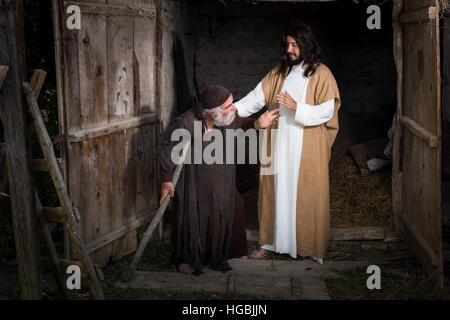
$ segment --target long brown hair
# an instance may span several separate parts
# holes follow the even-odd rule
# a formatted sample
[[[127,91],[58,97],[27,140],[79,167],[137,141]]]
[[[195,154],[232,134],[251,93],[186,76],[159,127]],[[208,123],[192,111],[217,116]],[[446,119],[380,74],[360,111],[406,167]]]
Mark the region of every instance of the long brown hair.
[[[281,62],[279,68],[278,73],[286,77],[292,69],[289,58],[286,52],[287,44],[286,37],[290,36],[294,38],[300,50],[301,57],[303,58],[304,64],[308,66],[304,72],[304,76],[308,77],[314,74],[318,65],[321,63],[321,49],[310,27],[303,23],[297,23],[289,28],[283,33],[281,41]]]

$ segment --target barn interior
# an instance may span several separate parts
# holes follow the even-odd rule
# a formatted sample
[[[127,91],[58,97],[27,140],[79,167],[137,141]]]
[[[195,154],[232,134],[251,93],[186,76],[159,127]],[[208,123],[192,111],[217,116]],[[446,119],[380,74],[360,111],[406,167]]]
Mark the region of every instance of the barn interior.
[[[178,87],[189,88],[191,94],[198,95],[208,84],[220,84],[228,88],[233,94],[236,102],[253,89],[264,76],[279,62],[281,33],[291,23],[302,21],[310,25],[315,33],[322,50],[323,61],[333,72],[339,87],[342,103],[339,113],[340,131],[333,147],[330,168],[331,194],[331,227],[375,226],[392,227],[390,159],[383,154],[388,141],[388,134],[396,108],[396,72],[393,55],[392,1],[378,1],[381,11],[381,28],[371,30],[365,25],[369,16],[366,12],[368,4],[364,2],[346,1],[304,2],[246,1],[189,1],[177,9],[183,12],[185,29],[175,32],[180,40],[174,51],[175,61],[184,59],[185,70],[180,70],[181,63],[175,63],[174,73],[188,80],[184,83],[177,82]],[[256,201],[257,197],[258,167],[250,165],[240,165],[237,170],[238,187],[247,202],[247,229],[257,229]],[[185,109],[187,94],[178,89],[178,109],[171,110],[164,119],[170,119]],[[370,172],[365,164],[369,158],[380,158],[380,167]],[[354,154],[349,150],[355,145]]]
[[[163,8],[162,63],[162,104],[159,115],[164,129],[172,119],[186,109],[192,96],[198,95],[206,85],[217,83],[229,88],[237,101],[253,89],[269,70],[277,64],[280,56],[280,34],[288,24],[301,20],[312,27],[323,50],[323,61],[333,72],[339,87],[342,103],[339,115],[340,130],[333,148],[330,166],[331,225],[335,228],[348,227],[382,227],[389,229],[393,227],[391,173],[389,158],[384,153],[397,104],[397,76],[393,52],[392,1],[379,0],[367,1],[346,0],[324,1],[262,1],[228,0],[224,1],[191,0],[181,1],[160,1]],[[444,227],[444,251],[449,249],[450,181],[450,105],[442,103],[442,210]],[[258,167],[253,165],[240,165],[237,170],[238,188],[246,202],[246,223],[248,229],[257,231],[257,212],[256,208],[258,175]],[[29,68],[43,68],[49,71],[48,88],[56,87],[54,57],[35,54],[30,56]],[[59,206],[47,172],[36,186],[40,194],[48,194],[45,206]],[[448,47],[441,47],[441,64],[443,91],[443,101],[449,101],[448,85],[449,55],[444,55]],[[366,25],[369,15],[366,11],[369,4],[377,4],[381,9],[381,29],[370,30]],[[58,116],[56,108],[56,88],[49,91],[53,98],[47,126],[52,136],[58,136]],[[53,31],[51,17],[47,11],[43,24],[26,27],[40,30],[42,39]],[[381,159],[385,165],[371,172],[367,166],[367,159]],[[28,37],[26,47],[32,47],[40,39]],[[441,31],[449,28],[447,20],[442,20]],[[1,198],[0,205],[9,209],[6,198]],[[440,37],[446,37],[449,44],[449,32],[442,32]],[[30,11],[34,10],[30,1],[25,8]],[[38,103],[46,109],[45,102],[42,98]],[[53,44],[53,39],[48,38],[48,48]],[[166,215],[166,231],[170,221]]]

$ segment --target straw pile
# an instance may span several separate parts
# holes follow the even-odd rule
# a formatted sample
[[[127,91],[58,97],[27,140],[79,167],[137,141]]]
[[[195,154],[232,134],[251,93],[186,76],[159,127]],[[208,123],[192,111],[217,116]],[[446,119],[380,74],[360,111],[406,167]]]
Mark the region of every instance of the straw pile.
[[[332,158],[330,165],[330,202],[331,226],[336,227],[367,226],[380,226],[391,227],[393,222],[391,204],[391,172],[387,171],[380,173],[372,174],[365,176],[360,175],[359,171],[350,155],[342,154],[335,154]]]

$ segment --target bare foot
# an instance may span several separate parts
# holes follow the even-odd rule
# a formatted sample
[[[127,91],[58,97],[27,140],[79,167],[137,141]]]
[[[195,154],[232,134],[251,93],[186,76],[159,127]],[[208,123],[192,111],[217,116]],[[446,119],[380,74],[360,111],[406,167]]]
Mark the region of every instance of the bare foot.
[[[241,259],[248,259],[250,258],[246,255],[245,255],[241,257],[239,258]]]
[[[193,274],[194,270],[190,265],[185,263],[181,263],[178,268],[178,271],[182,273],[191,274]]]
[[[261,248],[257,250],[254,250],[250,256],[251,259],[260,259],[264,258],[267,254],[268,251],[263,248]]]

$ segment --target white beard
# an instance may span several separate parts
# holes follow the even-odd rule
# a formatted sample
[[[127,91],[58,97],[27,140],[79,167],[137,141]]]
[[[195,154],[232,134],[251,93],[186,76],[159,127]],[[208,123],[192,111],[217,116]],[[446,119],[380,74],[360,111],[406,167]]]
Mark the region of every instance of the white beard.
[[[234,120],[236,115],[236,111],[230,112],[227,116],[223,116],[220,110],[219,112],[215,112],[215,117],[213,121],[214,125],[219,126],[227,126],[231,124]]]

